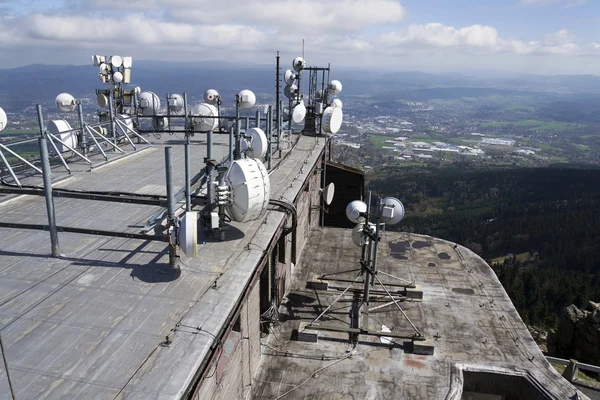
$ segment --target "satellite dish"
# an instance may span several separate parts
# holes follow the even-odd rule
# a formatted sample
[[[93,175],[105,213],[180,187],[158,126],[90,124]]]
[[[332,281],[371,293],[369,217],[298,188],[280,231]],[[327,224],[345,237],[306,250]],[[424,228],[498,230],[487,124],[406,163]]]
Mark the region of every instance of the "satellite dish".
[[[284,89],[284,94],[288,99],[294,97],[298,92],[298,88],[296,85],[292,84],[293,85],[287,85]]]
[[[204,94],[204,101],[209,104],[213,105],[217,105],[218,101],[220,97],[219,93],[216,90],[212,89],[208,89]]]
[[[255,105],[256,101],[256,97],[255,95],[252,91],[248,90],[242,90],[239,94],[239,107],[243,109],[251,108]]]
[[[323,189],[321,189],[322,194],[324,201],[326,205],[330,205],[333,200],[335,192],[335,184],[332,182]]]
[[[110,58],[110,62],[113,67],[118,68],[123,64],[123,60],[121,56],[115,55]]]
[[[138,94],[142,93],[141,92],[141,88],[138,86],[137,86],[133,88],[133,93]]]
[[[339,95],[342,90],[342,85],[340,81],[336,80],[333,80],[329,83],[328,88],[329,93],[333,94],[334,95]]]
[[[75,109],[76,103],[75,104],[75,99],[71,94],[65,93],[61,93],[56,97],[55,101],[57,109],[62,112],[71,112]]]
[[[360,223],[353,228],[351,236],[353,241],[355,245],[361,247],[367,242],[367,238],[364,233],[365,233],[365,223]],[[369,233],[373,234],[375,229],[375,225],[373,223],[369,223],[368,229]]]
[[[122,59],[122,63],[123,67],[128,69],[132,67],[132,57],[128,56],[130,57],[123,57]]]
[[[155,130],[164,130],[168,128],[169,126],[169,122],[167,117],[155,117],[153,118],[152,119],[152,125]]]
[[[247,157],[260,159],[264,157],[267,153],[268,149],[268,141],[266,135],[262,129],[258,128],[251,128],[246,131],[244,135],[250,138],[251,142],[251,146],[247,147],[245,151]]]
[[[98,93],[97,96],[97,102],[100,107],[107,107],[109,102],[109,100],[107,96],[103,93]]]
[[[194,118],[194,129],[201,131],[213,131],[217,129],[219,125],[219,118],[201,118],[204,117],[218,117],[218,110],[216,106],[210,104],[204,103],[200,103],[195,109],[194,115],[195,114],[199,116]]]
[[[346,211],[346,215],[348,219],[352,222],[356,223],[360,222],[364,222],[364,218],[359,214],[366,213],[368,208],[365,202],[359,200],[355,200],[348,204]]]
[[[270,179],[267,170],[264,165],[260,160],[253,158],[244,158],[246,159],[235,160],[231,165],[226,176],[226,180],[231,188],[232,198],[232,204],[227,207],[227,211],[232,218],[238,222],[244,222],[257,219],[262,215],[267,208],[270,196]]]
[[[183,96],[182,96],[178,94],[171,94],[168,100],[168,103],[169,111],[172,112],[176,113],[181,111],[184,107],[184,105]]]
[[[178,238],[179,244],[184,254],[189,257],[197,257],[197,230],[198,212],[194,211],[190,211],[185,213],[183,217],[180,221],[180,225]]]
[[[7,125],[8,121],[7,116],[4,110],[0,107],[0,131],[2,131]]]
[[[160,99],[155,93],[151,92],[141,92],[138,97],[139,103],[139,107],[141,108],[143,116],[151,116],[156,114],[160,108]]]
[[[55,145],[59,153],[70,151],[64,144],[65,144],[74,149],[76,148],[78,143],[77,138],[77,134],[66,120],[53,120],[48,123],[47,128],[47,132],[52,134],[59,138],[61,142],[56,141]]]
[[[118,71],[113,74],[112,78],[114,82],[119,83],[123,81],[123,74],[120,72]]]
[[[109,71],[109,65],[103,62],[99,64],[99,69],[100,73],[107,73],[108,69]]]
[[[381,221],[390,226],[398,224],[404,217],[405,211],[403,204],[397,199],[393,197],[387,197],[382,200]]]
[[[337,107],[341,109],[343,108],[343,102],[339,99],[337,98],[333,100],[330,105],[332,107]]]
[[[297,124],[301,123],[304,119],[306,115],[306,108],[303,102],[301,102],[293,108],[292,115],[292,121]]]
[[[293,71],[288,69],[288,70],[285,71],[284,76],[284,81],[285,81],[287,85],[292,85],[296,79],[297,77],[297,76]]]
[[[293,67],[296,72],[300,72],[305,68],[306,64],[305,60],[301,57],[298,57],[293,60]]]
[[[342,124],[343,118],[343,112],[341,108],[337,107],[329,107],[324,110],[321,123],[322,123],[323,130],[327,133],[336,134],[340,129]]]

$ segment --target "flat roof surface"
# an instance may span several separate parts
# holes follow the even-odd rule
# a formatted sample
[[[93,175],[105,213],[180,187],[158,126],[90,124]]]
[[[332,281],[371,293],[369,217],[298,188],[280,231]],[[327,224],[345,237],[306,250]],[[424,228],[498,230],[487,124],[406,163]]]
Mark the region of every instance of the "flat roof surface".
[[[379,270],[416,283],[423,289],[423,301],[402,301],[400,305],[419,330],[432,341],[435,347],[433,356],[413,354],[407,341],[392,338],[392,345],[383,343],[379,337],[361,335],[355,348],[350,344],[348,332],[319,331],[318,344],[291,340],[301,321],[311,321],[333,302],[356,276],[356,272],[328,276],[329,288],[326,292],[306,289],[306,282],[314,277],[359,268],[360,249],[352,243],[351,230],[327,228],[312,230],[300,262],[294,271],[292,287],[280,309],[280,323],[262,343],[263,356],[253,392],[254,398],[271,399],[445,399],[457,377],[457,371],[479,371],[526,376],[538,382],[550,399],[566,399],[575,397],[576,390],[551,367],[533,340],[502,286],[487,263],[468,249],[440,239],[407,233],[387,232],[383,234],[378,259]],[[379,298],[371,300],[368,330],[381,330],[384,324],[392,333],[411,336],[415,332],[398,310],[385,294],[374,293]],[[362,296],[349,290],[320,321],[320,323],[350,328],[350,312],[355,296],[357,300]],[[383,282],[399,282],[389,277],[379,275]],[[388,286],[394,294],[398,287]],[[363,284],[355,284],[354,288],[361,289]]]
[[[181,254],[181,275],[177,276],[168,266],[168,252],[166,243],[76,234],[59,233],[61,259],[51,258],[49,232],[0,229],[0,326],[13,385],[18,399],[114,399],[178,399],[191,382],[196,371],[213,343],[213,337],[223,326],[263,256],[263,252],[285,217],[281,212],[269,211],[258,220],[244,224],[232,223],[225,242],[210,240],[199,244],[199,258],[191,259]],[[76,174],[54,185],[62,188],[159,194],[165,194],[164,145],[173,145],[174,173],[177,190],[183,186],[184,156],[182,142],[168,137],[150,148],[92,170]],[[57,225],[139,233],[146,221],[158,208],[149,206],[55,198]],[[310,170],[320,155],[326,139],[300,136],[295,147],[284,160],[274,157],[271,178],[271,198],[294,200]],[[47,224],[44,197],[23,196],[0,202],[0,221],[37,224]],[[202,135],[197,135],[192,143],[192,171],[200,171],[206,152]],[[228,153],[228,135],[215,135],[214,157],[219,160]],[[0,369],[0,397],[10,394],[4,369]],[[168,334],[171,342],[167,347],[163,344]],[[203,330],[186,329],[185,325]]]

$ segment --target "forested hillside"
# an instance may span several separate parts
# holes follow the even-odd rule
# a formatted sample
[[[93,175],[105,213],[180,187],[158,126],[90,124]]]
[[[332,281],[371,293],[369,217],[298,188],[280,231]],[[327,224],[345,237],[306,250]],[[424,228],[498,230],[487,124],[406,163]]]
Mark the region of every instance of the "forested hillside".
[[[416,167],[380,171],[369,183],[369,189],[378,194],[395,196],[403,201],[407,209],[407,217],[396,229],[436,236],[465,245],[490,262],[522,316],[528,322],[552,327],[561,308],[572,303],[580,306],[589,300],[600,301],[600,170],[564,168],[468,170],[457,168],[422,168]]]

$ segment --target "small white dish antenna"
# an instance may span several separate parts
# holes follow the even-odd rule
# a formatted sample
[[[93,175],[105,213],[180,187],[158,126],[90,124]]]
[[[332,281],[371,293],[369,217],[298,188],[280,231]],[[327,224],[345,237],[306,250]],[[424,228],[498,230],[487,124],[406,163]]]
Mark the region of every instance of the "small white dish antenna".
[[[204,94],[204,102],[212,105],[217,105],[220,96],[217,90],[213,89],[208,89]]]
[[[254,93],[252,91],[248,90],[242,90],[239,94],[239,107],[243,109],[245,109],[252,108],[256,103],[256,97]]]
[[[254,220],[258,218],[266,211],[270,197],[270,179],[267,170],[264,165],[260,160],[253,158],[246,158],[234,161],[229,168],[226,179],[231,189],[232,197],[232,204],[227,207],[228,214],[237,222],[244,222]]]
[[[124,68],[128,69],[132,67],[132,57],[130,56],[126,57],[123,57],[122,60],[122,64]]]
[[[350,221],[355,223],[364,222],[364,217],[359,214],[366,213],[368,208],[365,202],[359,200],[355,200],[348,204],[346,211],[346,216]]]
[[[47,132],[52,134],[58,137],[60,141],[55,143],[58,152],[62,153],[70,151],[63,143],[74,149],[76,148],[78,143],[77,138],[77,134],[72,128],[68,121],[64,120],[51,120],[47,126]]]
[[[381,207],[381,221],[385,223],[386,225],[391,226],[398,224],[404,217],[405,211],[403,204],[396,198],[392,197],[387,197],[382,200]]]
[[[92,57],[92,61],[94,66],[100,66],[100,64],[105,63],[105,56],[97,55],[93,55]]]
[[[205,103],[201,103],[194,109],[194,114],[199,116],[194,118],[194,129],[200,131],[213,131],[217,129],[219,125],[219,118],[202,118],[205,117],[218,117],[218,110],[216,106],[209,104]]]
[[[179,244],[184,254],[189,257],[197,257],[198,254],[197,249],[197,228],[198,214],[195,210],[194,211],[186,212],[180,222],[179,232],[178,241],[179,239]]]
[[[109,102],[109,101],[108,97],[104,94],[102,93],[98,93],[97,96],[97,102],[100,107],[107,107]]]
[[[284,94],[288,99],[294,97],[298,92],[298,88],[296,85],[292,84],[293,85],[287,85],[284,89]]]
[[[0,107],[0,131],[1,131],[7,127],[8,121],[7,116],[4,110]]]
[[[334,95],[338,95],[341,93],[342,89],[342,85],[340,81],[336,80],[332,80],[329,84],[328,86],[328,90],[330,94]]]
[[[247,157],[260,159],[264,157],[267,153],[268,149],[268,140],[266,135],[262,129],[254,127],[247,130],[244,134],[245,136],[250,138],[250,144],[248,144],[246,140],[242,143],[246,145],[245,153]]]
[[[160,107],[160,99],[155,93],[151,92],[141,92],[138,97],[139,102],[139,106],[142,111],[142,116],[150,116],[154,115],[159,111]]]
[[[152,120],[152,125],[154,129],[159,131],[167,129],[169,126],[169,122],[167,117],[154,117]]]
[[[121,56],[115,55],[114,55],[110,58],[110,62],[113,67],[118,68],[123,64],[123,60]]]
[[[99,64],[99,69],[100,73],[104,73],[108,71],[109,69],[109,65],[103,62]]]
[[[292,85],[295,81],[297,77],[297,76],[293,71],[288,69],[288,70],[285,71],[284,76],[284,80],[287,85]]]
[[[303,102],[301,102],[293,108],[292,115],[292,121],[297,124],[301,123],[305,118],[306,114],[306,108]]]
[[[142,93],[141,92],[141,88],[138,86],[137,86],[133,88],[133,93],[138,94]]]
[[[181,111],[184,107],[183,96],[178,94],[173,94],[169,96],[168,103],[169,111],[172,112],[177,113]]]
[[[337,133],[340,129],[343,121],[343,112],[341,108],[337,107],[329,107],[324,110],[322,117],[322,126],[323,130],[327,133],[333,134]]]
[[[61,93],[56,97],[55,101],[57,109],[62,112],[72,112],[75,108],[76,104],[75,99],[71,94],[67,93]]]
[[[298,57],[293,60],[293,65],[292,63],[293,68],[296,72],[300,72],[305,68],[306,64],[305,60],[301,57]]]
[[[332,182],[323,189],[321,189],[322,194],[324,201],[326,205],[330,205],[333,200],[335,192],[335,184]]]
[[[341,109],[343,108],[343,102],[339,99],[337,98],[333,100],[330,105],[332,107],[337,107]]]
[[[365,234],[365,223],[358,223],[353,229],[351,235],[353,241],[356,246],[361,247],[367,242],[367,238]],[[373,234],[375,230],[375,226],[373,223],[369,223],[369,228],[368,226],[369,233]]]
[[[113,81],[117,83],[121,83],[123,80],[123,74],[121,72],[117,71],[116,73],[115,71],[112,77]]]

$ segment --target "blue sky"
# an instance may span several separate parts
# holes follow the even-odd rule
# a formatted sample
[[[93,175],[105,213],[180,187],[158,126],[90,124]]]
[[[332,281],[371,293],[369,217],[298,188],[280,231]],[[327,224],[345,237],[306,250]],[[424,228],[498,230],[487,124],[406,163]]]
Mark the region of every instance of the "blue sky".
[[[269,63],[276,49],[294,56],[302,40],[306,40],[309,63],[332,62],[340,66],[443,72],[500,71],[549,74],[568,73],[595,73],[600,70],[600,2],[593,0],[346,0],[263,0],[259,3],[242,0],[213,1],[208,0],[0,0],[0,67],[13,67],[37,62],[86,64],[92,54],[125,54],[140,59],[199,61],[206,60],[237,60]]]

